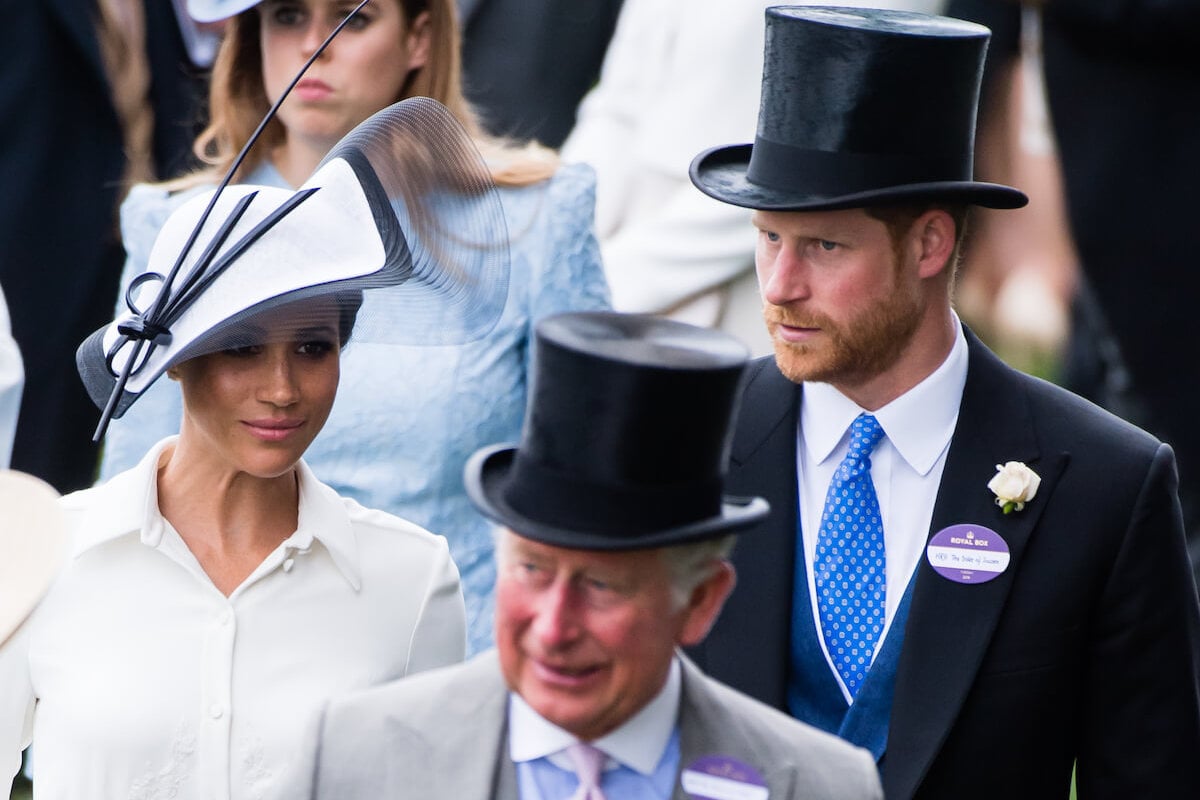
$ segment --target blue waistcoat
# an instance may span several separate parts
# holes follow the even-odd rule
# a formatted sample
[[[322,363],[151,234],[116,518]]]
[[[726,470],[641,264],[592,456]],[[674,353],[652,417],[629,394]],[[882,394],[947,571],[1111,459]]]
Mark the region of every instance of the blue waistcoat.
[[[912,593],[913,579],[909,581],[888,632],[853,703],[848,705],[822,649],[812,611],[802,537],[798,524],[797,529],[791,637],[791,654],[787,694],[788,707],[792,716],[869,750],[879,763],[886,749],[896,670]]]

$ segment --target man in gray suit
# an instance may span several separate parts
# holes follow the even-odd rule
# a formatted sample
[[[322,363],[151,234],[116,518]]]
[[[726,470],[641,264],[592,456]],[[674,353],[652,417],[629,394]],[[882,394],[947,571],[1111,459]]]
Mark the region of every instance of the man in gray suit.
[[[332,702],[320,722],[313,797],[547,800],[738,798],[832,800],[882,797],[872,756],[709,679],[676,650],[703,640],[736,581],[728,558],[734,532],[763,518],[769,509],[762,499],[721,496],[730,424],[747,355],[744,347],[725,334],[651,317],[592,312],[550,316],[536,328],[537,370],[520,447],[494,446],[476,453],[465,468],[465,482],[476,505],[504,527],[497,535],[496,648],[463,665],[432,671]]]

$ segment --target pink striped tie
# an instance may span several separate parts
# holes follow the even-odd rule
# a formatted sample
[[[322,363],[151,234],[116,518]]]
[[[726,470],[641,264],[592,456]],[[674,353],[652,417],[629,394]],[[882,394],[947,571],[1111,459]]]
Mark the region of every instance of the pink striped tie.
[[[605,796],[599,787],[601,771],[607,756],[600,750],[584,742],[578,742],[565,749],[580,782],[579,788],[570,800],[606,800]]]

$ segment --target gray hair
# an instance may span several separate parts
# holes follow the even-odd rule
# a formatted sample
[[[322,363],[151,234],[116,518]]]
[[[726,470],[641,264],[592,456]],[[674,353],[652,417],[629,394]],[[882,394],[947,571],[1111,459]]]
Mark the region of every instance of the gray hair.
[[[714,574],[722,563],[728,560],[736,540],[736,535],[729,534],[716,538],[662,548],[660,552],[671,576],[672,591],[674,602],[678,609],[686,605],[694,589]]]

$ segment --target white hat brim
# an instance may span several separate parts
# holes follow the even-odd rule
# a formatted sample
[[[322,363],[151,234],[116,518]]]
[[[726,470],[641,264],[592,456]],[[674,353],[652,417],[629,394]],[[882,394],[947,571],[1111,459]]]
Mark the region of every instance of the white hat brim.
[[[13,634],[35,609],[61,568],[67,556],[67,537],[65,517],[59,505],[59,496],[56,490],[41,480],[18,471],[0,470],[0,646]]]

